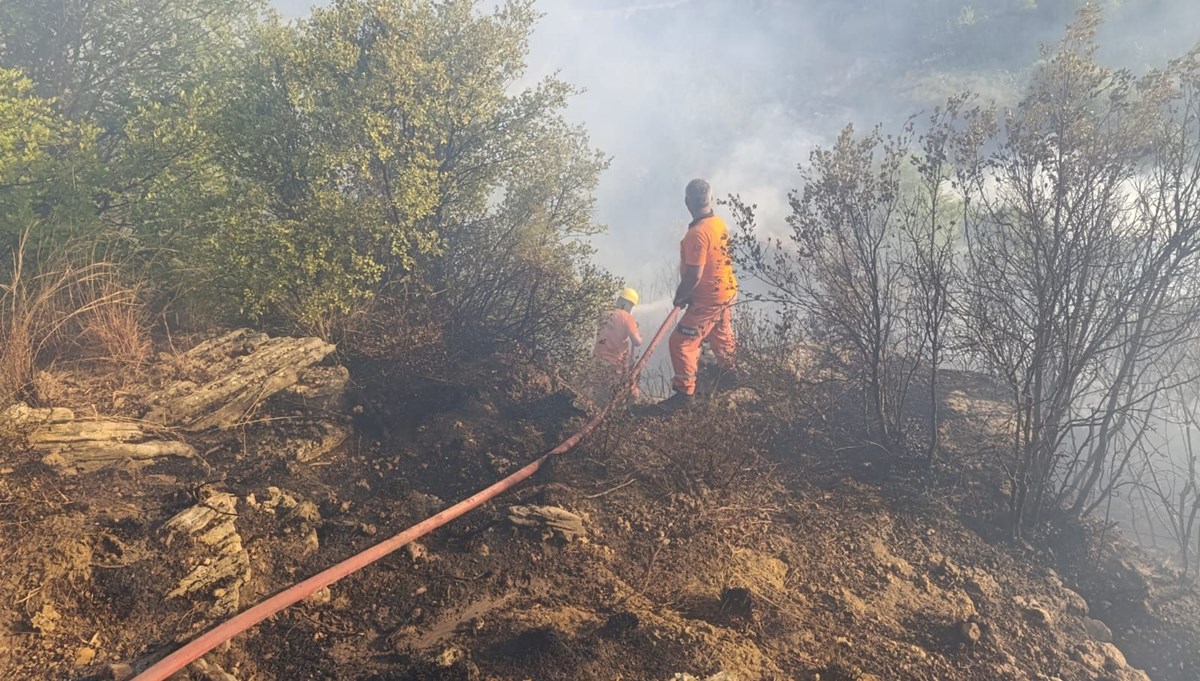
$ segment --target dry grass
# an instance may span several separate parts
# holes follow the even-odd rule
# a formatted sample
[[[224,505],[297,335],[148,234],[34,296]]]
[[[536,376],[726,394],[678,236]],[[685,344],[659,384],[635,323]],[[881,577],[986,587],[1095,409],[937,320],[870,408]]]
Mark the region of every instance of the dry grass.
[[[764,519],[777,512],[780,496],[786,485],[778,464],[767,455],[768,437],[754,415],[731,412],[718,405],[707,405],[677,418],[655,420],[647,430],[644,424],[633,424],[630,430],[614,434],[611,456],[634,474],[653,498],[671,501],[677,528],[687,528],[686,535],[696,535],[713,532],[720,536],[731,530],[744,539],[762,530]]]
[[[0,283],[0,404],[6,404],[27,394],[34,383],[38,368],[68,352],[75,352],[81,358],[137,364],[148,359],[151,348],[145,311],[138,286],[127,285],[123,270],[117,263],[95,257],[94,250],[68,248],[45,255],[29,254],[28,231],[13,253],[11,265]]]
[[[85,347],[94,349],[98,354],[97,358],[123,365],[142,365],[150,358],[153,346],[148,330],[150,325],[141,286],[137,284],[127,284],[116,276],[91,277],[87,282],[83,304],[88,305],[88,310],[83,314],[81,340]],[[93,305],[96,300],[101,303]]]

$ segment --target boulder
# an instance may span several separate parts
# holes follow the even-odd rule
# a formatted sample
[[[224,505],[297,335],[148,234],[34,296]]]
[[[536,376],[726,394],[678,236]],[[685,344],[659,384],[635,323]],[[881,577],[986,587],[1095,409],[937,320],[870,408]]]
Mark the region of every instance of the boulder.
[[[1018,596],[1013,599],[1017,606],[1031,622],[1046,627],[1054,626],[1054,618],[1050,611],[1044,607],[1035,599]]]
[[[1113,640],[1113,635],[1109,627],[1103,622],[1099,620],[1085,617],[1083,620],[1083,627],[1087,635],[1091,640],[1102,643],[1111,643]]]
[[[1117,647],[1110,643],[1098,643],[1090,640],[1083,643],[1075,649],[1075,659],[1099,678],[1112,678],[1118,681],[1142,681],[1148,678],[1144,672],[1129,666],[1125,657]]]
[[[350,381],[350,373],[346,367],[339,365],[333,366],[314,366],[300,373],[298,382],[286,389],[285,394],[308,409],[333,413],[345,413],[349,408],[347,391]]]
[[[199,679],[206,681],[239,681],[236,677],[226,671],[219,664],[203,657],[198,659],[189,666],[188,671],[192,678]]]
[[[301,462],[309,462],[314,461],[328,454],[338,448],[348,440],[351,434],[350,428],[331,423],[326,422],[318,424],[319,433],[312,438],[288,443],[293,450],[295,459]]]
[[[126,681],[134,676],[134,672],[133,666],[127,663],[110,663],[102,666],[99,677],[102,681]]]

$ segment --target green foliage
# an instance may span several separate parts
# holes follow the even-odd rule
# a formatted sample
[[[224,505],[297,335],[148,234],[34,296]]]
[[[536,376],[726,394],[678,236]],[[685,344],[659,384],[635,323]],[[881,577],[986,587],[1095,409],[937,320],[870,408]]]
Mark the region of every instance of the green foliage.
[[[32,223],[33,217],[30,211],[29,188],[38,181],[40,167],[48,158],[47,147],[53,144],[60,135],[59,125],[47,101],[32,95],[32,83],[17,70],[0,69],[0,223],[3,227],[4,241],[11,244],[19,234],[15,226]]]
[[[331,334],[367,300],[381,294],[404,297],[439,292],[460,318],[558,354],[569,354],[613,284],[590,265],[586,237],[596,232],[591,194],[607,161],[589,147],[583,130],[565,124],[560,113],[574,90],[554,77],[522,88],[527,41],[537,16],[528,0],[514,0],[486,13],[471,0],[338,0],[291,25],[262,14],[258,0],[99,0],[95,2],[13,0],[0,7],[0,65],[20,67],[31,79],[4,72],[0,116],[31,118],[16,141],[0,135],[0,143],[48,164],[68,159],[54,129],[59,122],[95,132],[86,157],[75,154],[71,185],[47,186],[36,203],[30,199],[23,222],[39,216],[58,242],[81,234],[102,239],[133,256],[162,290],[221,317]],[[71,206],[71,218],[46,219],[54,206]],[[0,148],[0,178],[9,172]],[[24,223],[9,216],[4,229]]]
[[[89,128],[71,125],[55,112],[50,101],[37,95],[31,81],[17,70],[0,68],[0,244],[6,249],[13,248],[22,236],[32,231],[35,237],[71,215],[70,209],[77,203],[65,198],[66,190],[78,176],[78,171],[84,168],[91,148],[92,135]]]
[[[265,5],[259,0],[7,0],[0,5],[0,60],[7,66],[20,68],[33,79],[41,96],[54,99],[59,110],[70,119],[94,121],[103,131],[101,143],[106,152],[117,153],[126,123],[148,103],[167,103],[212,80],[235,61],[242,37]]]
[[[511,95],[522,74],[525,43],[535,18],[527,2],[510,3],[493,14],[478,14],[470,1],[367,3],[347,0],[319,10],[295,27],[264,25],[245,69],[222,96],[227,105],[218,119],[219,157],[234,184],[227,193],[237,210],[223,208],[197,251],[222,294],[245,314],[290,319],[310,328],[327,329],[331,319],[348,314],[361,301],[383,291],[447,290],[460,315],[538,345],[549,324],[559,336],[562,319],[542,312],[580,313],[579,305],[533,295],[532,307],[512,287],[554,280],[545,290],[567,297],[599,280],[586,267],[589,251],[573,239],[595,232],[590,194],[606,162],[587,147],[583,131],[563,124],[559,113],[572,89],[553,78]]]
[[[585,135],[558,122],[526,137],[510,161],[509,172],[502,185],[503,196],[487,211],[448,228],[443,281],[463,320],[475,320],[537,349],[562,357],[573,355],[574,341],[594,331],[595,313],[610,302],[618,282],[592,265],[590,259],[592,251],[584,238],[600,229],[592,222],[593,190],[608,161],[588,147]]]
[[[28,180],[26,168],[44,156],[46,146],[52,142],[56,135],[56,123],[48,101],[32,96],[32,82],[17,71],[9,69],[0,69],[0,183],[9,186]]]
[[[90,134],[84,152],[58,147],[49,153],[58,167],[50,174],[33,208],[40,218],[37,241],[50,249],[80,238],[107,241],[107,248],[118,248],[154,259],[179,219],[195,220],[197,199],[206,188],[198,179],[210,157],[199,124],[217,105],[205,92],[227,77],[248,29],[263,6],[258,0],[11,0],[0,4],[0,65],[21,69],[33,82],[35,94],[51,102],[57,115]]]

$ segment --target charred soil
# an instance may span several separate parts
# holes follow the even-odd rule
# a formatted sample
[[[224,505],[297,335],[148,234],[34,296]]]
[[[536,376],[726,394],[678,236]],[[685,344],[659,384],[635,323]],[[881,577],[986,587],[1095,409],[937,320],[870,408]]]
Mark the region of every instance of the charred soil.
[[[811,433],[753,390],[743,389],[703,402],[692,412],[655,420],[618,412],[586,443],[517,490],[254,628],[185,673],[197,679],[670,679],[684,673],[702,677],[725,672],[738,679],[1133,679],[1194,680],[1197,645],[1195,594],[1161,588],[1135,552],[1106,540],[1111,560],[1096,563],[1094,544],[1047,537],[1047,548],[1000,541],[999,497],[982,444],[949,449],[935,473],[867,448],[848,448]],[[566,386],[525,358],[501,348],[470,361],[434,345],[401,360],[351,360],[349,395],[338,408],[284,391],[256,405],[254,414],[230,427],[168,433],[189,443],[196,454],[66,474],[14,434],[0,458],[0,678],[112,678],[150,662],[225,616],[384,538],[516,469],[582,423],[584,415]],[[84,390],[62,393],[59,406],[140,420],[146,405],[122,392],[120,402]],[[979,410],[948,401],[948,420],[958,442],[978,442]],[[1103,620],[1116,643],[1107,640],[1092,619]],[[1151,585],[1126,593],[1131,580]]]

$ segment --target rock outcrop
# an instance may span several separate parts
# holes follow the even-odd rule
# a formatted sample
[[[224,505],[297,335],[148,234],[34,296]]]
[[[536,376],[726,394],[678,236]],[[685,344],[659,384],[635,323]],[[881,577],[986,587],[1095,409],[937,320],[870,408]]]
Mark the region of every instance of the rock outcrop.
[[[350,382],[349,369],[340,365],[332,366],[313,366],[301,373],[297,382],[285,390],[285,395],[311,411],[331,413],[344,413],[349,409],[347,393]]]
[[[516,505],[508,508],[508,520],[515,525],[543,529],[545,537],[560,536],[568,542],[586,536],[582,518],[578,515],[559,507],[554,506]]]
[[[73,410],[62,408],[32,409],[21,403],[7,409],[5,415],[7,421],[16,425],[25,435],[26,440],[33,450],[44,455],[41,461],[67,474],[87,473],[115,466],[134,468],[147,465],[165,457],[192,457],[196,452],[190,445],[147,432],[135,421],[106,418],[77,417]]]
[[[268,398],[297,384],[306,370],[322,360],[334,350],[335,346],[317,338],[274,338],[245,329],[241,329],[202,343],[182,355],[177,361],[184,371],[191,369],[205,378],[198,380],[177,380],[148,399],[150,408],[145,417],[150,422],[195,431],[213,428],[228,429],[243,423]]]
[[[234,614],[240,606],[240,589],[251,576],[250,561],[234,522],[237,517],[237,498],[231,494],[220,492],[207,492],[199,503],[184,510],[166,522],[165,528],[168,532],[168,542],[182,537],[194,543],[195,565],[166,596],[170,598],[206,594],[210,594],[216,599],[208,613],[215,617]]]

